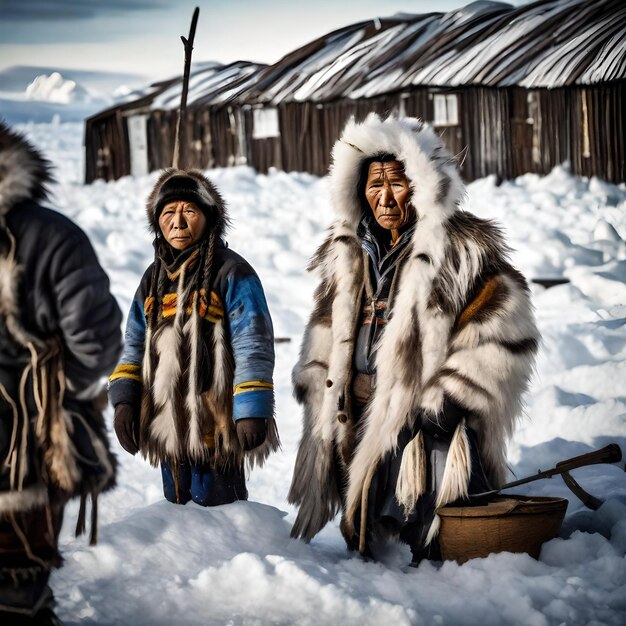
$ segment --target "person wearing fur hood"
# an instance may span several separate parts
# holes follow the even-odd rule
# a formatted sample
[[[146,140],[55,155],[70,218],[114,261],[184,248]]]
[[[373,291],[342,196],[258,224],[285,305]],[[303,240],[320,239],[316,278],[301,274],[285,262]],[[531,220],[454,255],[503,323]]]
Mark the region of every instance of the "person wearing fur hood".
[[[29,142],[0,121],[0,623],[39,624],[57,623],[52,608],[52,595],[47,585],[51,569],[61,564],[57,543],[66,501],[73,496],[81,496],[77,533],[84,531],[86,499],[93,498],[91,541],[96,542],[96,501],[98,494],[115,486],[116,460],[110,453],[102,411],[107,404],[101,377],[110,375],[122,351],[121,312],[109,289],[109,282],[86,235],[70,220],[45,206],[48,184],[52,181],[49,164]]]
[[[247,498],[243,460],[247,459],[249,467],[261,462],[280,444],[274,418],[273,368],[274,348],[272,324],[261,282],[251,266],[224,243],[223,237],[229,221],[224,202],[215,186],[199,171],[166,169],[156,183],[147,201],[147,216],[154,238],[155,258],[141,280],[130,309],[126,330],[124,354],[109,381],[109,397],[115,408],[114,427],[121,445],[132,455],[138,451],[154,465],[161,468],[165,498],[181,505],[190,500],[207,507]]]
[[[293,370],[294,394],[304,410],[302,434],[288,500],[299,509],[291,534],[309,541],[342,508],[341,530],[349,548],[371,556],[380,539],[391,535],[410,545],[414,561],[437,557],[438,508],[503,483],[506,472],[506,445],[521,409],[521,397],[528,385],[539,340],[526,280],[508,261],[508,249],[497,226],[460,208],[465,195],[457,164],[434,131],[415,118],[382,120],[373,113],[362,124],[350,119],[333,149],[330,176],[331,197],[336,217],[309,267],[320,275],[313,311],[305,332],[298,363]]]

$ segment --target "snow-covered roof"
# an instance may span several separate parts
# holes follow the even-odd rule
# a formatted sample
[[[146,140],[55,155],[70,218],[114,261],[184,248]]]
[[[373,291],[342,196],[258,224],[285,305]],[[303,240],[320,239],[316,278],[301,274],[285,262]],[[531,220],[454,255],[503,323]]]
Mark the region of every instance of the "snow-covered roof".
[[[225,104],[238,96],[254,82],[266,65],[244,61],[238,61],[225,65],[214,62],[205,62],[193,64],[191,68],[187,101],[188,106]],[[180,104],[182,88],[182,75],[148,85],[124,95],[117,100],[116,104],[98,113],[89,119],[105,118],[118,111],[124,111],[129,115],[137,111],[156,110],[176,110]]]
[[[466,86],[549,88],[602,83],[626,79],[626,2],[622,0],[542,0],[518,7],[490,0],[479,0],[448,13],[402,14],[352,24],[323,36],[290,53],[272,66],[241,61],[225,65],[211,62],[192,66],[187,105],[260,104],[369,98],[421,86],[448,88]],[[180,101],[183,77],[176,77],[126,97],[120,108],[176,109]]]
[[[258,80],[241,93],[240,100],[277,104],[292,101],[326,101],[339,98],[366,98],[418,86],[454,87],[468,85],[497,87],[518,86],[530,88],[551,88],[613,81],[626,78],[626,4],[621,0],[543,0],[519,7],[497,2],[481,0],[451,12],[416,15],[402,14],[354,24],[324,36],[295,51],[262,72]]]
[[[187,102],[187,106],[194,105],[209,104],[214,105],[226,103],[248,88],[265,65],[242,61],[238,61],[227,65],[208,63],[196,68],[192,68],[190,75]],[[182,87],[182,76],[174,81],[163,91],[159,91],[152,101],[150,108],[159,110],[176,109],[180,103]]]

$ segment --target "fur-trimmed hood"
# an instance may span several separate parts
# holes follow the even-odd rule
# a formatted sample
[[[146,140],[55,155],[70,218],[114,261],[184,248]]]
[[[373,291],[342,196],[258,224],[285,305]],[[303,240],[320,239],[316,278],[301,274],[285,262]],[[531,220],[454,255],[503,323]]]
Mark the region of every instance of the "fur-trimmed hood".
[[[363,214],[363,207],[358,194],[358,184],[363,163],[366,159],[387,154],[394,155],[404,166],[411,188],[411,203],[415,208],[418,221],[428,218],[433,212],[438,213],[437,219],[441,220],[457,209],[466,194],[459,172],[456,160],[449,154],[442,141],[431,128],[423,124],[421,120],[414,118],[399,119],[392,117],[383,120],[377,114],[370,114],[365,121],[358,123],[353,119],[348,122],[339,140],[335,143],[332,153],[332,163],[329,177],[334,208],[346,227],[355,232]]]
[[[27,199],[38,200],[44,199],[47,195],[46,185],[54,181],[50,173],[51,165],[21,134],[10,129],[6,123],[0,120],[0,224],[11,209],[20,202]]]
[[[146,210],[150,229],[157,237],[161,234],[158,224],[158,217],[165,203],[176,200],[187,200],[195,202],[205,213],[210,227],[207,231],[214,230],[217,238],[222,238],[230,222],[225,202],[215,185],[199,170],[181,170],[167,167],[159,177],[147,199]]]

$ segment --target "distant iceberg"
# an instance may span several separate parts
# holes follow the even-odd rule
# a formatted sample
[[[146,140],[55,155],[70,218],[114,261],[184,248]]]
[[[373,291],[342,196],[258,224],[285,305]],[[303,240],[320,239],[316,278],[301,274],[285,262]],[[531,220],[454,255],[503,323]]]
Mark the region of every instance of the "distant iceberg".
[[[73,80],[66,79],[58,72],[53,72],[49,75],[38,75],[27,87],[25,93],[25,98],[29,100],[62,104],[89,103],[95,101],[87,90]]]

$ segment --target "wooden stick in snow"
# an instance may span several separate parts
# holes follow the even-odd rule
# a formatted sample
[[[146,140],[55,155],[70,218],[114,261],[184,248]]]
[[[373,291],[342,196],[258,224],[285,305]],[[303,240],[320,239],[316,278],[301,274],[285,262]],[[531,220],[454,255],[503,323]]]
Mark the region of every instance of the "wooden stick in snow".
[[[183,167],[181,160],[181,148],[184,138],[184,129],[183,118],[186,110],[186,106],[192,53],[195,34],[199,13],[199,7],[196,7],[193,14],[188,38],[181,36],[185,52],[185,60],[181,98],[181,101],[177,117],[175,142],[172,166],[177,169]]]

